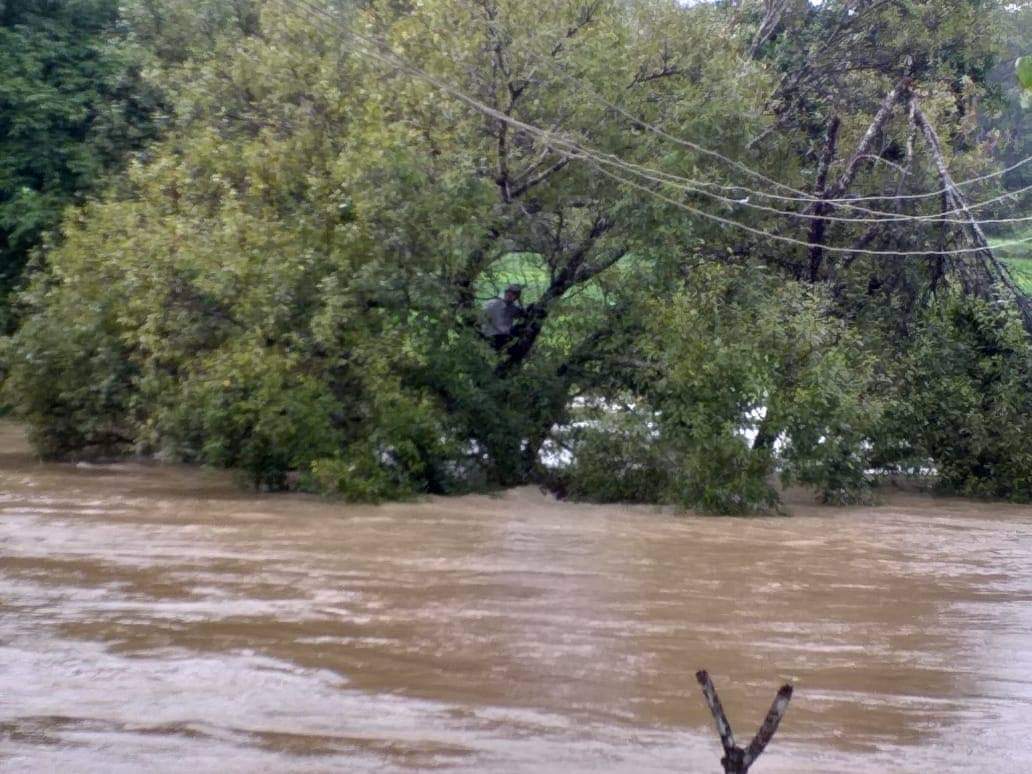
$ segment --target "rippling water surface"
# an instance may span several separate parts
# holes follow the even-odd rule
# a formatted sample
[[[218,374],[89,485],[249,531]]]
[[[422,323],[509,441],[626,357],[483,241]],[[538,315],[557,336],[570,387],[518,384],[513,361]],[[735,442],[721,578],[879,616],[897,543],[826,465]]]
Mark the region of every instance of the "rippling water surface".
[[[305,772],[340,771],[655,772],[718,771],[719,746],[693,678],[696,668],[709,668],[740,738],[754,732],[782,680],[798,687],[782,729],[754,772],[1032,771],[1032,509],[896,494],[879,508],[837,510],[795,505],[793,518],[731,519],[676,517],[649,509],[560,504],[531,491],[379,507],[345,506],[299,495],[265,496],[240,491],[225,475],[186,468],[128,463],[106,466],[39,464],[32,459],[17,426],[0,424],[0,770],[11,771],[112,772]]]

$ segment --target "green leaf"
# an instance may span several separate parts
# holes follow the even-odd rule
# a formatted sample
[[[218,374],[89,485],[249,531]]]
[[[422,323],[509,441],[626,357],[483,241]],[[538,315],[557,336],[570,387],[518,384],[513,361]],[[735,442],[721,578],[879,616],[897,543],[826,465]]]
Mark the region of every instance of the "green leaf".
[[[1015,69],[1018,80],[1024,89],[1028,90],[1032,90],[1032,56],[1025,56],[1017,59],[1015,63]]]

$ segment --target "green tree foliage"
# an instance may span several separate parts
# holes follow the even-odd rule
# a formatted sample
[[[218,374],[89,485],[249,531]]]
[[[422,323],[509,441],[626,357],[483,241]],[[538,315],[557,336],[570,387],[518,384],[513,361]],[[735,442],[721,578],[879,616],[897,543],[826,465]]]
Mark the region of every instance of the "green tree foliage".
[[[1028,119],[1029,93],[1022,83],[1019,62],[1026,68],[1032,65],[1032,57],[1028,56],[1029,42],[1032,38],[1032,4],[1024,0],[1008,6],[1003,15],[998,45],[998,62],[989,77],[992,99],[983,119],[983,130],[987,141],[993,145],[1005,165],[1011,165],[1032,154],[1032,123]],[[1006,187],[1011,191],[1032,184],[1032,172],[1026,167],[1021,167],[1009,173],[1004,179]]]
[[[609,412],[575,448],[578,463],[569,471],[574,494],[611,493],[618,499],[648,499],[673,502],[721,513],[741,513],[776,506],[775,475],[786,485],[797,482],[818,488],[826,502],[852,502],[866,498],[869,437],[881,412],[874,388],[873,364],[855,334],[828,314],[828,303],[819,289],[778,281],[760,266],[726,267],[708,266],[695,271],[681,292],[649,305],[648,322],[638,343],[642,359],[636,370],[638,391],[652,411]],[[614,460],[623,460],[627,474],[613,477]],[[598,486],[609,471],[610,485]]]
[[[856,21],[846,5],[798,6],[770,21],[752,4],[734,8],[655,1],[562,3],[521,0],[466,0],[348,5],[337,19],[382,40],[431,77],[484,103],[493,113],[476,110],[426,79],[361,52],[328,21],[283,2],[183,4],[137,2],[126,6],[135,41],[158,52],[154,76],[171,102],[168,134],[132,163],[105,195],[67,214],[57,243],[22,298],[31,314],[5,347],[6,395],[28,421],[47,456],[126,451],[245,469],[258,485],[274,488],[293,482],[363,500],[548,480],[574,497],[671,503],[742,514],[777,506],[777,484],[802,483],[835,503],[865,498],[869,465],[904,444],[947,472],[957,445],[915,431],[924,414],[889,405],[910,397],[895,371],[901,340],[915,342],[914,371],[945,381],[981,378],[978,347],[965,345],[973,364],[949,376],[930,371],[938,352],[971,340],[957,315],[930,322],[956,282],[935,259],[907,262],[836,256],[817,263],[805,252],[686,213],[681,204],[723,214],[756,229],[805,237],[807,224],[787,226],[770,213],[655,184],[627,186],[603,154],[689,177],[725,182],[729,171],[696,148],[642,129],[645,122],[716,149],[796,188],[812,187],[824,124],[835,113],[845,148],[863,136],[885,91],[909,68],[932,118],[954,131],[947,149],[959,172],[985,170],[986,150],[969,143],[968,113],[992,58],[965,2],[867,6]],[[861,192],[936,184],[925,158],[913,159],[913,175],[899,182],[908,129],[905,121],[883,126],[869,163],[856,180]],[[479,334],[479,308],[510,275],[515,259],[535,278],[525,293],[526,314],[500,353]],[[879,231],[873,244],[908,249],[943,245],[944,229],[931,224]],[[1023,493],[1011,468],[944,475],[967,491]],[[595,161],[573,160],[552,140],[498,118],[503,115],[598,151]],[[985,449],[1022,460],[1027,444],[1016,434],[994,434],[987,420]],[[997,358],[1001,406],[1010,401],[1019,355]],[[566,470],[542,470],[539,450],[569,446],[575,462]],[[829,225],[827,241],[848,244],[864,236],[865,224]],[[860,65],[819,71],[854,48]]]
[[[1026,57],[1018,57],[1015,63],[1015,71],[1019,84],[1026,90],[1032,90],[1032,58]]]
[[[259,30],[258,20],[259,4],[253,0],[123,0],[119,7],[122,25],[128,32],[129,38],[145,52],[150,60],[168,70],[187,63],[206,59],[224,37],[236,38],[256,34]]]
[[[155,134],[153,116],[159,96],[141,77],[141,55],[118,33],[118,6],[116,0],[4,0],[0,5],[0,297],[4,297],[16,283],[32,249],[39,244],[43,234],[56,225],[64,209],[103,180],[106,172],[119,164],[127,152],[139,148]],[[6,316],[6,303],[0,298],[1,315]]]
[[[953,299],[927,312],[905,351],[900,351],[891,372],[894,394],[884,427],[880,463],[913,464],[914,460],[933,460],[944,488],[964,495],[997,497],[1025,501],[1032,499],[1032,447],[1027,440],[1032,429],[1032,350],[1027,335],[1011,314],[983,303]]]

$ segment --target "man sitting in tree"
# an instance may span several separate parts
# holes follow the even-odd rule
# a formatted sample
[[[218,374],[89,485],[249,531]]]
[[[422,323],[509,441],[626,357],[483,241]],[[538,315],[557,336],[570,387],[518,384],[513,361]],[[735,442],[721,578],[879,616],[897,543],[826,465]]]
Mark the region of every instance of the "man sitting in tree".
[[[481,330],[484,335],[491,341],[492,347],[496,350],[500,350],[512,339],[512,331],[516,318],[524,316],[524,310],[519,301],[523,288],[517,284],[511,284],[506,288],[503,296],[493,298],[484,305],[484,319]]]

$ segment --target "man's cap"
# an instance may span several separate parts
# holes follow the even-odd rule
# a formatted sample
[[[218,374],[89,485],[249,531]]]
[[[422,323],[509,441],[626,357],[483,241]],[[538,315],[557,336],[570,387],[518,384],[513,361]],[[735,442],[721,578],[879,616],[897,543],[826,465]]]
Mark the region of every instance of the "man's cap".
[[[510,292],[514,293],[518,295],[522,293],[522,285],[513,283],[508,285],[505,290],[506,293]]]

